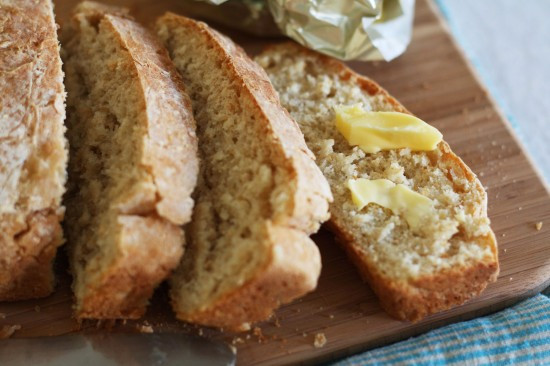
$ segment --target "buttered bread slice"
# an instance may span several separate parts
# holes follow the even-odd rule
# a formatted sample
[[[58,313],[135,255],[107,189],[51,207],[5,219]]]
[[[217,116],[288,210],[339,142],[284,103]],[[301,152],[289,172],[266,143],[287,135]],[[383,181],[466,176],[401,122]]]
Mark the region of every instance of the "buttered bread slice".
[[[171,295],[173,307],[179,319],[206,325],[243,330],[252,322],[266,319],[276,307],[315,289],[320,271],[320,257],[318,249],[309,237],[328,216],[328,202],[332,199],[328,184],[317,167],[298,127],[282,107],[264,71],[230,40],[202,23],[172,14],[166,14],[157,21],[156,28],[183,78],[192,101],[197,127],[201,164],[199,180],[195,194],[196,204],[192,221],[186,228],[188,243],[187,252],[171,281]]]
[[[0,0],[0,301],[17,300],[47,296],[54,290],[52,263],[63,236],[60,223],[64,211],[61,205],[61,197],[65,189],[67,155],[63,121],[65,116],[63,76],[52,3],[48,0],[41,1],[27,0]]]
[[[78,318],[136,318],[142,315],[154,289],[179,262],[183,250],[184,238],[181,226],[190,220],[193,203],[191,195],[195,185],[198,171],[197,142],[190,102],[184,91],[183,84],[162,44],[148,31],[128,17],[125,10],[86,2],[75,9],[69,26],[64,29],[64,52],[68,97],[68,135],[70,143],[69,188],[67,199],[66,227],[76,302],[75,313]]]
[[[378,296],[385,310],[396,318],[416,321],[427,315],[460,304],[481,292],[488,284],[496,279],[499,270],[496,243],[486,211],[487,197],[482,185],[471,171],[451,150],[432,127],[409,115],[408,111],[374,82],[353,72],[342,63],[303,48],[292,43],[271,47],[255,59],[265,68],[284,105],[300,126],[309,147],[317,157],[317,162],[330,184],[335,199],[330,208],[331,218],[330,225],[350,257]]]

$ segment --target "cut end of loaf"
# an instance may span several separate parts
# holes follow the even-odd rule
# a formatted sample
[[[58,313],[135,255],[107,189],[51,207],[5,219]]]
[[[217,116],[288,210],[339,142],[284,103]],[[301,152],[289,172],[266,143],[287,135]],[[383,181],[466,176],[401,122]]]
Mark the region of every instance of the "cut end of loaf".
[[[486,194],[481,184],[467,166],[453,153],[445,142],[441,142],[436,150],[428,152],[413,152],[406,148],[367,154],[357,147],[350,146],[336,128],[334,121],[334,106],[360,104],[367,110],[409,112],[374,82],[353,72],[340,62],[307,50],[293,43],[287,43],[270,48],[257,57],[257,61],[265,68],[280,96],[282,102],[301,127],[309,146],[317,157],[317,163],[329,181],[335,199],[331,207],[331,227],[365,279],[369,282],[390,314],[402,319],[417,320],[428,314],[460,304],[481,292],[498,275],[498,261],[496,243],[486,211]],[[357,209],[346,186],[348,179],[386,179],[402,184],[432,200],[435,204],[435,213],[427,218],[419,233],[410,230],[404,218],[382,207],[372,203],[361,210]],[[437,287],[443,283],[450,284],[445,291],[445,286]]]

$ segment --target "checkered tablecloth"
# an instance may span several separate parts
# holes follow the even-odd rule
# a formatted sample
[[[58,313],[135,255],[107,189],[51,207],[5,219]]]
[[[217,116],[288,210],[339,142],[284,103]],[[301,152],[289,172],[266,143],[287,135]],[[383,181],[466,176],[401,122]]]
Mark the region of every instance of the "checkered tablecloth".
[[[350,365],[466,365],[550,365],[550,299],[544,295],[540,294],[517,305],[493,315],[444,327],[414,338],[347,358],[334,364],[339,366]]]

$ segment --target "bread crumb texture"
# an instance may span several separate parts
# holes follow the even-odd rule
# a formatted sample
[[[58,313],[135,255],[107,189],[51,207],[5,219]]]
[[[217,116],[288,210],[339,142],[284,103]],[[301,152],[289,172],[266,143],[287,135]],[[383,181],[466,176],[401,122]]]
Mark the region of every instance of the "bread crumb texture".
[[[52,5],[51,1],[11,0],[0,0],[0,300],[17,300],[45,296],[53,292],[54,282],[52,263],[57,248],[62,242],[62,232],[59,223],[63,216],[61,201],[66,179],[67,155],[63,121],[65,117],[63,75]]]
[[[486,211],[486,195],[480,183],[466,166],[450,150],[446,142],[441,142],[436,150],[425,152],[414,152],[406,148],[367,154],[358,147],[350,146],[336,128],[334,108],[340,105],[362,104],[367,111],[395,111],[408,113],[402,106],[373,82],[354,73],[339,62],[306,51],[293,44],[283,44],[269,49],[255,59],[265,68],[284,105],[299,124],[308,145],[317,157],[317,163],[330,183],[334,200],[330,207],[332,225],[340,235],[346,249],[352,253],[364,276],[374,284],[374,277],[391,281],[394,289],[449,271],[473,268],[480,264],[490,268],[490,277],[495,279],[498,272],[496,246]],[[435,210],[426,218],[420,230],[412,231],[403,217],[372,202],[360,211],[352,201],[346,181],[360,178],[373,179],[387,179],[397,184],[402,184],[434,201]],[[428,289],[439,301],[446,296],[452,301],[464,301],[462,295],[437,293]],[[487,278],[475,278],[481,282],[481,290]],[[368,269],[364,269],[366,260]]]
[[[193,203],[191,197],[198,171],[197,144],[190,102],[183,90],[183,85],[162,44],[145,29],[124,14],[125,10],[84,2],[75,9],[71,23],[63,29],[66,79],[68,94],[68,135],[70,142],[69,185],[66,197],[67,209],[66,223],[71,265],[74,277],[73,288],[77,302],[75,310],[78,318],[136,318],[142,314],[155,286],[166,277],[178,263],[183,251],[183,234],[180,226],[190,220]]]

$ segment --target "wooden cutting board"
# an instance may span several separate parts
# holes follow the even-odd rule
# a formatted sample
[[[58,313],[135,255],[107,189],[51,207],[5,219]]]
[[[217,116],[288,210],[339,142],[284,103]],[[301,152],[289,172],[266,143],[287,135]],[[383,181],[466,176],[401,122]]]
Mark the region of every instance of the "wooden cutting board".
[[[523,152],[510,129],[450,36],[434,5],[425,0],[417,2],[413,41],[405,54],[390,63],[350,63],[351,67],[377,81],[414,113],[440,129],[453,149],[478,175],[488,190],[490,218],[499,243],[501,271],[498,281],[487,288],[483,295],[458,308],[435,315],[415,324],[393,320],[381,310],[374,295],[367,285],[363,284],[355,270],[328,232],[323,231],[315,236],[323,257],[323,270],[317,290],[302,299],[280,309],[273,319],[262,324],[254,331],[238,335],[224,333],[209,329],[201,329],[175,321],[167,304],[166,287],[159,288],[145,319],[108,325],[113,329],[137,331],[150,324],[155,331],[172,331],[198,333],[208,337],[226,339],[237,347],[239,364],[285,364],[301,362],[308,363],[333,360],[367,349],[403,339],[446,324],[490,313],[511,305],[538,292],[550,284],[550,198],[548,190]],[[105,331],[105,325],[87,321],[79,325],[71,317],[70,277],[66,274],[66,263],[61,255],[57,268],[61,278],[56,293],[46,299],[0,304],[0,325],[17,324],[22,327],[13,337],[51,336],[76,331]],[[129,4],[139,20],[148,22],[166,10],[185,11],[183,1],[174,0],[148,1],[120,0],[112,3]],[[234,39],[253,54],[268,43],[263,39],[234,35]],[[59,21],[63,22],[74,2],[58,0],[56,5]],[[314,348],[314,337],[322,332],[328,340],[323,348]],[[541,231],[534,226],[537,222],[544,222]]]

